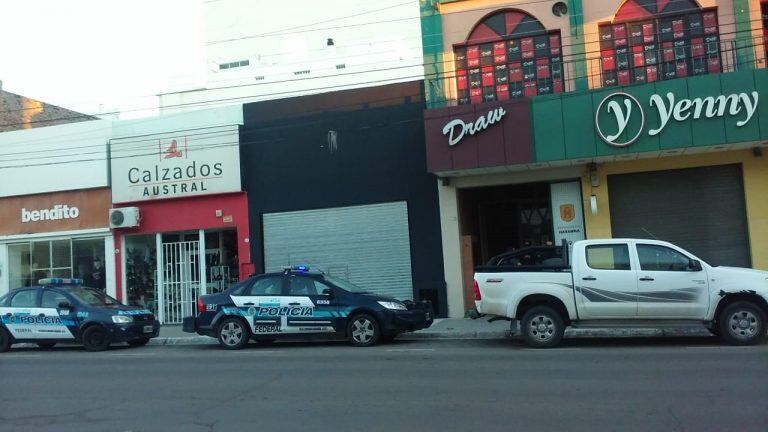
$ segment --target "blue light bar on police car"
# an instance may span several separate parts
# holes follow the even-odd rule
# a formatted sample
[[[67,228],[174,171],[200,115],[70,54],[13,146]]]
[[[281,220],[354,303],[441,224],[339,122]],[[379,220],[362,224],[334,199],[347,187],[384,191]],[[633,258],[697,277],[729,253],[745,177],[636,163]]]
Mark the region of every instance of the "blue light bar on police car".
[[[83,285],[83,279],[71,278],[43,278],[38,281],[38,285]]]
[[[310,269],[311,268],[307,265],[297,265],[292,267],[293,270],[303,272],[308,272]]]

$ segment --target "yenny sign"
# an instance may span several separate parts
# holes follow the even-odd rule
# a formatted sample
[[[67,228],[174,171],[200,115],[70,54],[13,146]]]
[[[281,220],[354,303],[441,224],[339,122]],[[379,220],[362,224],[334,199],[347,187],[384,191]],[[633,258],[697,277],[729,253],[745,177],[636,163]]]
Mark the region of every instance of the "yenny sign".
[[[666,100],[659,95],[654,94],[650,98],[650,106],[657,109],[660,124],[658,128],[649,130],[647,135],[655,136],[661,133],[666,127],[671,119],[680,122],[690,119],[711,118],[743,115],[742,119],[736,122],[736,127],[742,127],[749,122],[757,110],[759,98],[758,92],[754,91],[750,93],[736,93],[725,96],[697,98],[676,100],[673,92],[666,93]],[[645,123],[645,113],[639,101],[633,96],[623,92],[617,92],[606,96],[600,103],[595,115],[595,123],[597,131],[602,140],[614,147],[626,147],[638,140],[644,131]],[[628,138],[622,142],[618,140],[626,133]],[[600,114],[609,114],[602,118]],[[635,121],[631,122],[634,117]]]
[[[490,111],[485,115],[478,118],[473,122],[467,123],[460,119],[455,119],[447,123],[443,129],[443,135],[448,135],[449,146],[453,146],[457,144],[467,135],[471,136],[484,130],[490,126],[500,121],[507,112],[501,107]]]

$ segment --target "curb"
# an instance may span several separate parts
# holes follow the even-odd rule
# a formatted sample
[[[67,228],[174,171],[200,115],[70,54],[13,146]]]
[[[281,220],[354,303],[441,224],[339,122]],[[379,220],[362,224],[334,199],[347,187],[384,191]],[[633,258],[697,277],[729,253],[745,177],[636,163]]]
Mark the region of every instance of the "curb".
[[[565,334],[565,338],[622,338],[645,337],[708,337],[713,335],[705,328],[675,328],[671,329],[649,328],[567,328]],[[503,331],[459,331],[437,332],[417,332],[404,334],[397,339],[404,340],[420,340],[441,339],[445,340],[456,339],[460,340],[475,339],[505,339],[517,337],[508,330]],[[204,336],[192,336],[188,337],[158,337],[151,340],[148,345],[161,346],[184,345],[205,345],[218,343],[215,338]]]

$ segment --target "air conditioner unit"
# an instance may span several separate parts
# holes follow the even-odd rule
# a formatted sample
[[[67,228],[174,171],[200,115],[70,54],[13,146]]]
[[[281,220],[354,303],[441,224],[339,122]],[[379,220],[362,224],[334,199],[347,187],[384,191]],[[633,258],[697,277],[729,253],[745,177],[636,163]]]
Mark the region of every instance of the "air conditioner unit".
[[[135,227],[139,226],[140,218],[139,207],[126,207],[124,208],[109,209],[109,223],[111,228],[122,228]]]

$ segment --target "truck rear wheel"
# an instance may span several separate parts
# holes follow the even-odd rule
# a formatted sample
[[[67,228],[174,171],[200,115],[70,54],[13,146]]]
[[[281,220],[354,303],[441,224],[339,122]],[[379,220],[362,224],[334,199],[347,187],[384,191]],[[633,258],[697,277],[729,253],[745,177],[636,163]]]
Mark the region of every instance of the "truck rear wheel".
[[[753,303],[745,301],[738,301],[724,308],[718,319],[718,326],[720,330],[720,336],[727,342],[733,345],[754,345],[762,342],[766,337],[766,317],[761,308]]]
[[[521,331],[524,339],[527,345],[533,348],[550,348],[558,345],[564,334],[565,325],[561,316],[556,310],[548,306],[535,306],[526,312],[521,320]]]

